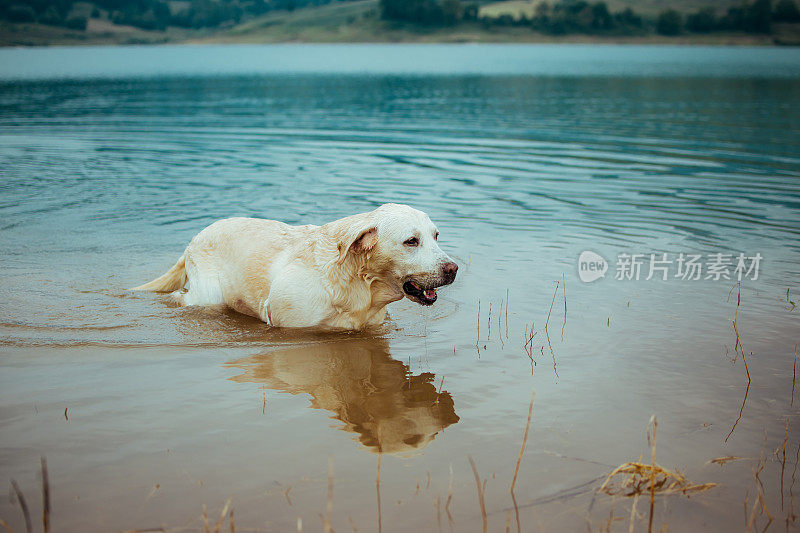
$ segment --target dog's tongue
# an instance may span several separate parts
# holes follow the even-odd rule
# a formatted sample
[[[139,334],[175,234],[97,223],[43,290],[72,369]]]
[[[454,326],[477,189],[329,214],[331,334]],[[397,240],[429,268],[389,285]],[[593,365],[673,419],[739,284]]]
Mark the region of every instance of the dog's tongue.
[[[436,289],[428,289],[423,291],[423,293],[426,298],[431,299],[435,297],[436,295]]]

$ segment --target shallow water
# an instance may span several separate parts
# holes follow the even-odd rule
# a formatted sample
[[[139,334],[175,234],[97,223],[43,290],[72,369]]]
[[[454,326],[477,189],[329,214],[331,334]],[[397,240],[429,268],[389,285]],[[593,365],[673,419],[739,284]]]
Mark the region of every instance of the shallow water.
[[[469,455],[485,480],[488,529],[553,530],[601,527],[614,505],[617,530],[627,530],[631,499],[594,494],[606,475],[620,463],[651,457],[645,433],[651,414],[658,418],[657,461],[697,482],[721,483],[703,494],[656,497],[654,525],[676,531],[745,529],[743,501],[754,502],[753,463],[763,454],[764,501],[781,529],[793,512],[800,422],[792,402],[795,344],[800,341],[797,302],[800,250],[800,56],[799,49],[575,46],[324,46],[260,46],[73,48],[0,50],[0,244],[0,481],[18,480],[34,511],[40,512],[38,457],[47,456],[53,493],[52,522],[59,531],[110,531],[159,525],[201,527],[203,504],[214,521],[230,496],[239,529],[281,531],[322,528],[332,463],[334,487],[330,522],[337,531],[481,530],[481,515]],[[440,244],[460,263],[459,277],[431,309],[405,301],[392,304],[386,328],[365,334],[329,334],[272,330],[248,317],[172,306],[161,296],[124,291],[165,271],[193,235],[217,218],[243,215],[319,224],[387,202],[408,203],[428,212],[441,230]],[[647,278],[650,254],[731,254],[762,255],[757,278],[684,281],[671,263],[667,281]],[[606,277],[587,284],[579,280],[578,256],[589,249],[609,261]],[[647,254],[640,280],[615,280],[618,254]],[[536,393],[531,426],[512,501],[509,491],[533,389]],[[0,516],[20,532],[23,524],[19,507],[2,498]],[[735,315],[751,378],[750,387],[731,323]],[[637,529],[647,528],[648,505],[641,499]],[[745,458],[722,466],[706,462],[729,455]],[[526,350],[526,331],[537,333]]]

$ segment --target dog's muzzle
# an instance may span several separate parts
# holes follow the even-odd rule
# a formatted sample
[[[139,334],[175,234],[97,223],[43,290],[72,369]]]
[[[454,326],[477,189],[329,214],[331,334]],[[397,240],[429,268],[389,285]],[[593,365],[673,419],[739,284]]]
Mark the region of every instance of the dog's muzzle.
[[[403,285],[403,291],[414,300],[423,305],[432,305],[437,299],[437,288],[443,286],[451,284],[455,279],[458,268],[456,263],[450,261],[441,266],[441,277],[433,285],[426,287],[423,283],[413,280],[406,281]]]

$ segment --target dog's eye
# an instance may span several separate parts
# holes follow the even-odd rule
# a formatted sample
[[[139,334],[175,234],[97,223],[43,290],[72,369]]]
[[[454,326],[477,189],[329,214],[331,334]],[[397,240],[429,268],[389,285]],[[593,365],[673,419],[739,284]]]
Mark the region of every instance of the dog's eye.
[[[438,240],[439,232],[437,231],[434,236],[434,240]]]
[[[402,243],[407,246],[415,247],[419,245],[419,240],[417,237],[413,237],[408,239]]]

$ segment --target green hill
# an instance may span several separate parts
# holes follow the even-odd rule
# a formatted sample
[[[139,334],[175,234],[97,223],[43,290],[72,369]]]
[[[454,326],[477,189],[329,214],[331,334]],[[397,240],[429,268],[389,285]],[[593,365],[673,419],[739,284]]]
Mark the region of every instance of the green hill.
[[[642,15],[655,17],[662,11],[668,8],[674,9],[685,14],[704,8],[713,8],[721,13],[725,12],[728,8],[740,5],[742,1],[736,0],[677,0],[666,2],[662,0],[606,0],[609,11],[621,11],[629,7]],[[531,18],[535,13],[536,7],[547,0],[506,0],[487,3],[480,7],[480,16],[498,17],[505,14],[518,18],[522,15]]]
[[[614,0],[593,3],[575,0],[547,4],[550,26],[537,24],[537,10],[544,0],[509,0],[498,2],[471,3],[464,0],[449,0],[461,6],[461,15],[457,20],[448,22],[425,11],[424,6],[438,5],[432,0],[359,0],[348,2],[333,2],[327,5],[296,10],[273,12],[212,35],[194,40],[204,42],[507,42],[661,42],[728,44],[800,44],[800,11],[795,22],[784,20],[787,15],[778,13],[780,2],[774,9],[767,0],[768,30],[757,26],[758,6],[764,7],[765,0],[756,0],[751,4],[744,4],[739,0],[634,0]],[[410,20],[387,20],[383,9],[390,1],[415,3],[423,8],[408,11]],[[660,19],[667,6],[672,6],[679,19],[674,29]],[[468,6],[474,6],[474,16],[467,16]],[[795,0],[779,0],[794,5]],[[704,20],[708,27],[701,27]]]
[[[593,1],[573,0],[506,0],[498,2],[463,0],[135,0],[95,0],[91,2],[68,0],[0,0],[0,45],[152,43],[167,42],[241,42],[252,43],[287,42],[657,42],[739,44],[800,44],[800,13],[795,0],[751,0],[744,3],[740,0],[621,0]]]

